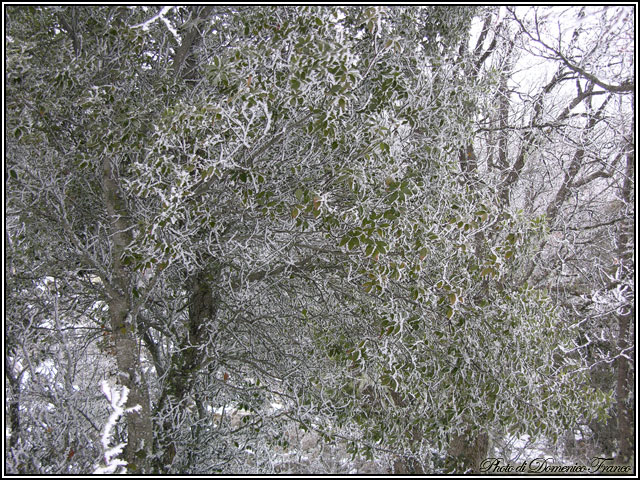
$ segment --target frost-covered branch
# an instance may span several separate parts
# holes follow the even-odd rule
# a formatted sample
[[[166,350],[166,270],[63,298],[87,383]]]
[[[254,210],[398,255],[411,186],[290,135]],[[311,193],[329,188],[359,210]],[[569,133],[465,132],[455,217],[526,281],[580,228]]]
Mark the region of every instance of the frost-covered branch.
[[[96,467],[93,474],[123,474],[127,473],[126,466],[127,462],[117,457],[123,452],[126,443],[121,443],[112,446],[115,425],[119,419],[123,414],[137,411],[141,409],[140,405],[125,409],[124,406],[126,404],[129,392],[127,388],[123,386],[121,390],[111,385],[107,382],[103,380],[102,385],[102,390],[105,396],[110,403],[112,411],[103,429],[101,438],[101,442],[104,454],[104,464]]]

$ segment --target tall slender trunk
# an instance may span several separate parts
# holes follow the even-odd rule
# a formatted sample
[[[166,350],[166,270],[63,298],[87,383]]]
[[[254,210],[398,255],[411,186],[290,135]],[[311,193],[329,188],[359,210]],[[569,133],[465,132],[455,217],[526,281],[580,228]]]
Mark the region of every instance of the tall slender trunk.
[[[113,270],[112,287],[108,300],[110,320],[116,353],[116,358],[121,382],[129,391],[126,408],[140,407],[126,415],[127,429],[127,443],[124,453],[124,459],[128,462],[127,469],[133,473],[149,473],[149,464],[153,439],[153,432],[148,388],[142,372],[139,348],[135,330],[135,320],[132,315],[129,291],[133,281],[132,274],[122,262],[122,255],[132,239],[126,206],[119,192],[117,180],[109,157],[103,159],[103,194],[110,225],[112,242],[111,258]]]
[[[108,303],[111,323],[115,345],[116,357],[121,383],[128,388],[129,392],[126,408],[139,406],[138,410],[128,413],[126,417],[127,427],[127,443],[124,453],[124,457],[128,464],[127,468],[133,473],[150,473],[148,469],[153,438],[150,403],[148,389],[141,368],[139,346],[134,331],[134,323],[131,317],[128,303],[122,299],[112,299]]]
[[[634,426],[634,416],[630,407],[631,399],[629,398],[630,390],[630,385],[633,380],[630,367],[630,360],[627,358],[628,352],[624,355],[620,355],[617,360],[616,399],[618,430],[618,460],[623,463],[627,463],[631,460],[634,450],[633,440]],[[626,351],[630,343],[627,338],[630,333],[630,326],[635,310],[634,308],[630,308],[628,312],[618,315],[618,320],[619,332],[618,347],[621,351]]]
[[[20,377],[16,378],[10,370],[10,367],[5,366],[5,375],[8,381],[8,386],[11,392],[11,398],[9,402],[7,411],[8,421],[11,430],[11,434],[8,439],[8,453],[18,447],[21,434],[20,409]],[[24,463],[17,464],[17,473],[22,474],[26,474]]]
[[[617,360],[616,369],[616,399],[618,430],[618,459],[624,463],[631,461],[634,450],[633,440],[634,426],[634,416],[630,406],[632,402],[630,395],[630,390],[633,380],[631,359],[633,355],[629,347],[634,345],[632,322],[634,318],[635,308],[633,299],[631,299],[626,309],[617,315],[618,327],[618,347],[620,354]],[[617,236],[617,253],[622,275],[632,275],[635,270],[633,254],[633,222],[630,217],[627,222],[624,222]],[[629,150],[626,157],[625,177],[622,188],[621,197],[625,205],[632,205],[632,192],[635,182],[635,158],[633,146],[630,141]]]

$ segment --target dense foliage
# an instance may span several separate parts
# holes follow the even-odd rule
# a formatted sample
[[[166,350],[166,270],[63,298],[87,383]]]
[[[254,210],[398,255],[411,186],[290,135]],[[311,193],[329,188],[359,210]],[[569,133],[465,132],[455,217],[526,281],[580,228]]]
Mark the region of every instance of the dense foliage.
[[[7,403],[10,416],[7,470],[21,473],[87,473],[108,457],[102,426],[126,446],[122,456],[130,473],[274,472],[292,446],[292,431],[313,431],[325,446],[389,463],[398,472],[464,471],[488,454],[488,439],[527,434],[556,441],[575,425],[605,420],[612,403],[613,386],[593,381],[590,367],[599,357],[581,353],[580,323],[596,305],[568,315],[570,301],[560,295],[548,274],[558,211],[572,201],[567,193],[576,183],[581,164],[568,169],[573,185],[538,191],[545,210],[517,189],[540,189],[545,174],[524,169],[525,158],[543,157],[544,139],[529,130],[518,140],[485,138],[503,105],[490,99],[503,95],[509,70],[497,65],[511,60],[505,19],[497,27],[495,11],[469,7],[6,7],[7,310],[6,346]],[[623,310],[633,303],[632,264],[616,286]],[[554,124],[541,96],[533,101],[532,123]],[[101,380],[116,384],[108,393],[122,421],[110,420]],[[476,48],[469,48],[473,16],[485,21]],[[492,142],[518,151],[513,162],[505,149],[493,165]],[[128,392],[126,405],[116,403],[120,386]],[[589,133],[600,127],[566,124]],[[589,295],[598,288],[589,285],[579,293]],[[603,288],[597,299],[614,294]]]

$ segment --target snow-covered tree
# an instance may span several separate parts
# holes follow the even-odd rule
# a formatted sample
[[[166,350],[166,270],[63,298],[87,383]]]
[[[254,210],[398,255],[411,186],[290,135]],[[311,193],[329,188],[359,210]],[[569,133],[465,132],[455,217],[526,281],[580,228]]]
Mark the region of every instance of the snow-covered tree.
[[[513,182],[482,169],[474,151],[477,119],[487,95],[496,93],[481,68],[496,46],[467,48],[474,7],[21,7],[7,7],[7,208],[11,277],[17,285],[8,292],[10,347],[6,354],[13,419],[30,418],[37,409],[22,404],[23,369],[37,361],[39,325],[23,321],[39,300],[35,285],[50,277],[65,312],[47,302],[40,315],[57,323],[46,350],[68,359],[58,368],[66,374],[109,364],[127,393],[126,432],[117,432],[129,473],[273,472],[292,428],[315,432],[325,445],[346,446],[351,454],[388,459],[397,473],[473,470],[489,449],[488,437],[528,433],[554,439],[582,417],[605,416],[607,395],[589,384],[583,356],[568,355],[577,336],[544,286],[527,283],[528,270],[549,230],[549,219],[504,200]],[[18,465],[19,444],[44,442],[21,424],[12,427],[9,457]],[[94,457],[64,472],[94,469],[102,453],[94,439]],[[94,389],[60,395],[101,405]],[[91,411],[75,422],[102,425],[107,414]],[[48,473],[57,467],[42,461],[15,469]],[[101,352],[94,364],[80,352]]]
[[[632,134],[635,84],[633,51],[629,42],[634,30],[631,8],[586,7],[561,9],[536,7],[532,8],[507,8],[489,13],[485,19],[483,41],[494,46],[494,53],[484,64],[484,75],[496,79],[492,94],[483,97],[475,145],[480,166],[500,179],[503,202],[520,207],[530,215],[543,214],[550,234],[541,238],[535,253],[528,261],[526,279],[534,286],[548,286],[566,326],[579,333],[569,355],[582,355],[589,365],[591,382],[606,391],[615,391],[616,405],[612,411],[617,417],[606,423],[584,419],[577,422],[592,431],[593,453],[618,451],[619,458],[629,460],[632,449],[633,365],[630,361],[634,347],[631,337],[635,292],[633,276],[634,160],[635,141]]]

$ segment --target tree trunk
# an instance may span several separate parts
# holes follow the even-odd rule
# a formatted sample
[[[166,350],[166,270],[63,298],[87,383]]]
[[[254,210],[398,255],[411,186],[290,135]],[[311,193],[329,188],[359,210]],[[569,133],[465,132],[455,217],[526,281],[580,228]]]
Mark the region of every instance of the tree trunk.
[[[474,436],[469,432],[465,435],[460,434],[455,436],[451,442],[448,453],[450,457],[449,466],[455,473],[479,473],[482,461],[486,459],[489,451],[489,436],[485,431]]]
[[[218,301],[211,287],[212,280],[208,276],[208,271],[201,271],[193,277],[188,287],[191,291],[187,329],[183,342],[172,356],[172,361],[158,406],[158,412],[161,416],[163,411],[171,411],[173,406],[182,404],[183,400],[192,392],[198,370],[203,366],[204,353],[201,347],[207,343],[207,324],[217,317]],[[175,426],[169,416],[162,421],[161,434],[157,445],[162,453],[159,457],[161,463],[158,467],[161,472],[169,473],[177,451],[175,440],[176,436]],[[198,428],[192,431],[197,432]]]
[[[624,464],[631,460],[634,450],[633,440],[634,424],[634,416],[630,406],[633,402],[630,396],[630,387],[633,381],[632,369],[630,363],[632,356],[629,346],[634,344],[632,323],[635,311],[633,297],[623,311],[618,313],[618,342],[619,356],[617,360],[616,397],[618,428],[618,460]],[[624,222],[617,237],[617,252],[621,276],[632,275],[635,269],[633,254],[633,225],[631,217],[628,222]],[[634,184],[634,166],[635,162],[634,147],[629,141],[629,150],[626,157],[627,162],[621,196],[625,205],[632,205],[632,191]]]
[[[11,399],[9,403],[7,412],[11,434],[8,439],[8,453],[18,447],[21,434],[20,419],[20,378],[16,378],[9,370],[10,367],[5,366],[5,374],[8,381],[8,385],[11,391]],[[26,474],[23,462],[17,465],[17,473],[22,474]]]
[[[629,366],[629,360],[626,356],[620,355],[617,360],[616,400],[618,427],[618,460],[622,463],[628,463],[632,458],[634,447],[633,443],[634,419],[633,412],[629,407],[631,400],[629,397],[631,381],[633,381]],[[627,340],[630,325],[634,312],[635,308],[630,308],[628,312],[618,316],[619,330],[618,348],[622,352],[626,350],[629,344]]]
[[[128,464],[127,469],[132,473],[149,473],[149,464],[151,449],[153,442],[153,432],[148,388],[141,369],[138,343],[134,334],[134,326],[127,303],[121,299],[113,300],[109,302],[110,317],[115,345],[116,357],[121,383],[128,388],[129,392],[126,408],[141,406],[138,410],[126,414],[127,430],[127,444],[124,451],[124,457]]]
[[[129,301],[130,288],[133,283],[132,273],[123,264],[122,257],[126,247],[131,243],[132,237],[127,219],[128,215],[125,202],[120,196],[117,181],[110,159],[106,156],[103,160],[103,194],[110,225],[112,242],[111,258],[113,273],[108,301],[110,320],[116,353],[116,357],[121,383],[128,388],[129,392],[126,408],[139,407],[136,411],[126,414],[127,430],[127,444],[124,451],[124,459],[128,462],[127,469],[136,474],[149,473],[149,465],[151,450],[153,443],[153,430],[148,389],[141,368],[139,348],[135,333],[135,320],[132,316],[132,307]]]

